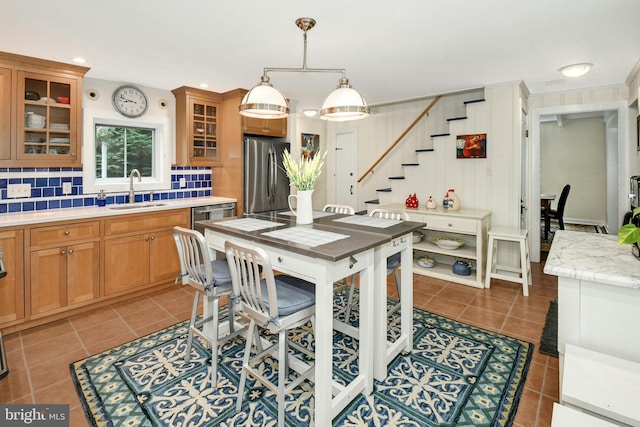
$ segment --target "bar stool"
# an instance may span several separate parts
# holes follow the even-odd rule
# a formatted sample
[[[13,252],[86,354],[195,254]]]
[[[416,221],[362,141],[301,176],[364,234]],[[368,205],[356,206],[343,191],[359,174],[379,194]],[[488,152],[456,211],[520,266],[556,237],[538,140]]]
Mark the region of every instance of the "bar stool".
[[[532,282],[529,253],[527,240],[528,230],[524,230],[517,228],[511,228],[500,227],[489,230],[488,249],[487,270],[485,278],[485,287],[490,289],[490,282],[492,278],[521,283],[524,296],[529,296],[528,287]],[[516,267],[497,264],[497,256],[498,244],[501,241],[519,243],[520,257],[520,265]],[[510,275],[499,273],[499,271],[518,273],[518,277]]]

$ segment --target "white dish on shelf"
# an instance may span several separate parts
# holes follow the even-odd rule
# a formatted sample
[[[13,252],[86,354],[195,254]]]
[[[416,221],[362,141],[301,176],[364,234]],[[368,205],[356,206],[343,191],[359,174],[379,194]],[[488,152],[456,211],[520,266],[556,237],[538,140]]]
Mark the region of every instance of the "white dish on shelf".
[[[419,243],[424,237],[424,234],[420,233],[422,232],[414,231],[413,234],[413,244]]]
[[[69,124],[65,124],[51,123],[49,128],[51,129],[62,130],[69,130]]]
[[[70,139],[68,138],[51,138],[50,141],[50,143],[69,143],[70,141]]]
[[[461,239],[457,239],[448,237],[436,237],[432,239],[432,243],[433,243],[442,249],[446,249],[453,250],[457,249],[465,244],[465,241]]]
[[[435,266],[435,260],[431,258],[427,257],[421,257],[417,259],[417,261],[419,266],[425,268],[431,268]]]

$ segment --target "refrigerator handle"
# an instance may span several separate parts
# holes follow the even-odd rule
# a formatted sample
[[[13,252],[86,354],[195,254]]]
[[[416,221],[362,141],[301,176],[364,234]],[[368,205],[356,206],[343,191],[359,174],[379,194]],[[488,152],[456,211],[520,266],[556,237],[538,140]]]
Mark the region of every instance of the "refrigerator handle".
[[[273,148],[270,147],[268,152],[267,163],[268,161],[267,174],[267,196],[270,201],[274,198],[273,192],[274,188],[273,180],[274,164],[274,157]]]

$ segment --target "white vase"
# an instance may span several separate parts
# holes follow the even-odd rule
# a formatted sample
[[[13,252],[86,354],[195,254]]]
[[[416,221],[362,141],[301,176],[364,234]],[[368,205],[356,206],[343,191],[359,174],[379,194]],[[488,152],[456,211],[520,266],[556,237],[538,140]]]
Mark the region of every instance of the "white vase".
[[[297,194],[293,194],[288,196],[288,201],[289,207],[291,211],[296,217],[296,224],[313,224],[312,194],[314,190],[304,190],[302,191],[297,191]],[[296,211],[292,207],[292,198],[296,198]]]

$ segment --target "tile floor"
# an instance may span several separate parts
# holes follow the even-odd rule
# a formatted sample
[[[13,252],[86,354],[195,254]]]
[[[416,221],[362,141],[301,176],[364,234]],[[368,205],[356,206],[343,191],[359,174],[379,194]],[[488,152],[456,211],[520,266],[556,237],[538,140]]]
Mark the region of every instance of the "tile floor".
[[[70,405],[71,426],[88,426],[69,374],[70,363],[188,318],[193,296],[189,288],[176,286],[169,289],[58,321],[54,323],[9,335],[4,338],[10,372],[8,376],[0,381],[0,403],[61,403]],[[557,278],[542,273],[543,263],[532,263],[533,282],[529,297],[523,297],[520,287],[514,283],[493,280],[491,288],[482,290],[414,274],[414,306],[471,324],[526,340],[535,344],[536,348],[515,421],[517,427],[550,427],[553,402],[558,400],[558,359],[540,354],[537,350],[550,299],[557,297]]]

